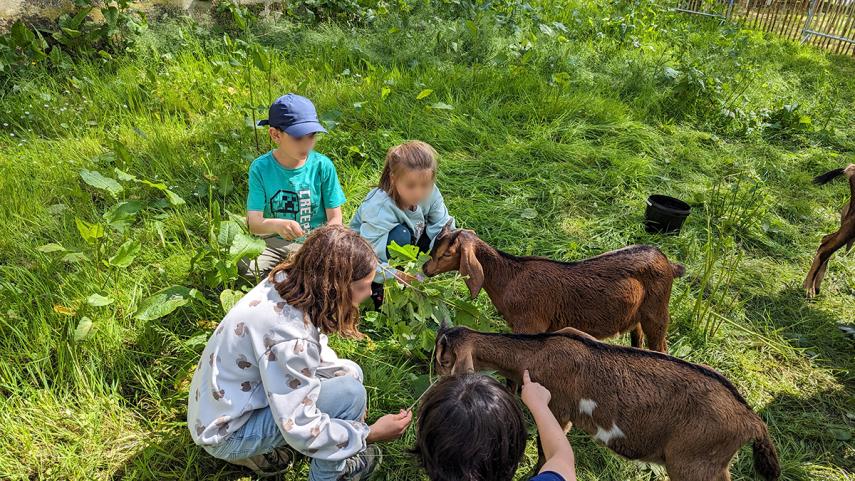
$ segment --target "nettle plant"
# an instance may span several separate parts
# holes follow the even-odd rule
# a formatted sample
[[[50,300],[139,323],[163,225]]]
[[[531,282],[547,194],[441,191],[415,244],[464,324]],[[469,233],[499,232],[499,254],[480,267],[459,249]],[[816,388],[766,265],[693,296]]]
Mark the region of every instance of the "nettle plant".
[[[388,248],[391,255],[388,270],[397,269],[413,279],[405,281],[395,278],[388,279],[384,284],[384,301],[379,311],[365,309],[362,315],[364,330],[376,336],[390,338],[415,357],[424,360],[428,359],[435,344],[435,334],[442,323],[461,325],[483,330],[491,327],[491,321],[483,315],[477,305],[463,298],[460,293],[460,275],[425,279],[422,274],[422,265],[430,259],[429,255],[421,252],[413,245],[400,246],[393,242]]]

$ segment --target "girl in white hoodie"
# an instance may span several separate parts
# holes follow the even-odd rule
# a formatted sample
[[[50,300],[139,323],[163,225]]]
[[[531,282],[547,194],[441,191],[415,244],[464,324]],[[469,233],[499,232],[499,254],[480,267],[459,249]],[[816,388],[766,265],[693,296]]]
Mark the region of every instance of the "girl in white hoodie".
[[[362,385],[362,371],[356,363],[339,358],[327,344],[328,332],[359,339],[357,306],[370,295],[377,262],[372,248],[356,233],[341,226],[328,226],[315,230],[292,258],[275,268],[269,277],[249,292],[230,310],[208,341],[191,382],[187,420],[192,439],[214,457],[251,468],[262,476],[284,471],[293,459],[292,449],[312,458],[309,481],[366,480],[380,461],[380,452],[373,443],[396,439],[404,432],[411,419],[409,410],[383,416],[372,425],[365,424],[366,391]]]

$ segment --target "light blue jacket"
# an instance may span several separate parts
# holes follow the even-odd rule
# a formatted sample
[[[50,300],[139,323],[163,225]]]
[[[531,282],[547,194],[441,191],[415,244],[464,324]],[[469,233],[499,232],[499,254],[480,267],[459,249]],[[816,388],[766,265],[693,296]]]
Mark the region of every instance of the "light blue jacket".
[[[448,221],[452,221],[451,227],[454,228],[454,219],[449,214],[441,194],[435,184],[433,190],[429,197],[416,206],[415,210],[403,210],[397,206],[393,199],[382,190],[378,188],[372,189],[367,195],[358,209],[350,224],[351,229],[356,231],[371,244],[382,265],[378,267],[378,272],[374,282],[382,282],[387,278],[391,278],[391,273],[388,269],[386,249],[388,234],[395,227],[400,224],[406,225],[414,234],[417,241],[424,232],[431,241],[431,246],[436,237]]]

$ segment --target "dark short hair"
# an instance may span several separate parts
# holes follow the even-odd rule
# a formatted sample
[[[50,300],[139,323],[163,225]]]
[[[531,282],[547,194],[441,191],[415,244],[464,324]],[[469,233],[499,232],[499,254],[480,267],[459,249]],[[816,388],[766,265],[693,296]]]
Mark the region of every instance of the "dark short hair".
[[[437,382],[424,396],[420,404],[414,453],[432,481],[511,481],[524,453],[527,439],[527,431],[522,412],[515,398],[507,388],[491,377],[471,373],[446,377]]]

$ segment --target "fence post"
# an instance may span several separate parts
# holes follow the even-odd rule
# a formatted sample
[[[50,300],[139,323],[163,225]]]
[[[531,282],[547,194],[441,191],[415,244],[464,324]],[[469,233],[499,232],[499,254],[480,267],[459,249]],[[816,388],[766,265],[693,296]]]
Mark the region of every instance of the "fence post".
[[[809,29],[812,22],[813,17],[815,13],[816,3],[817,5],[818,0],[812,0],[809,8],[807,18],[803,29],[803,33],[802,44],[806,43],[809,39],[811,35],[807,32]]]

